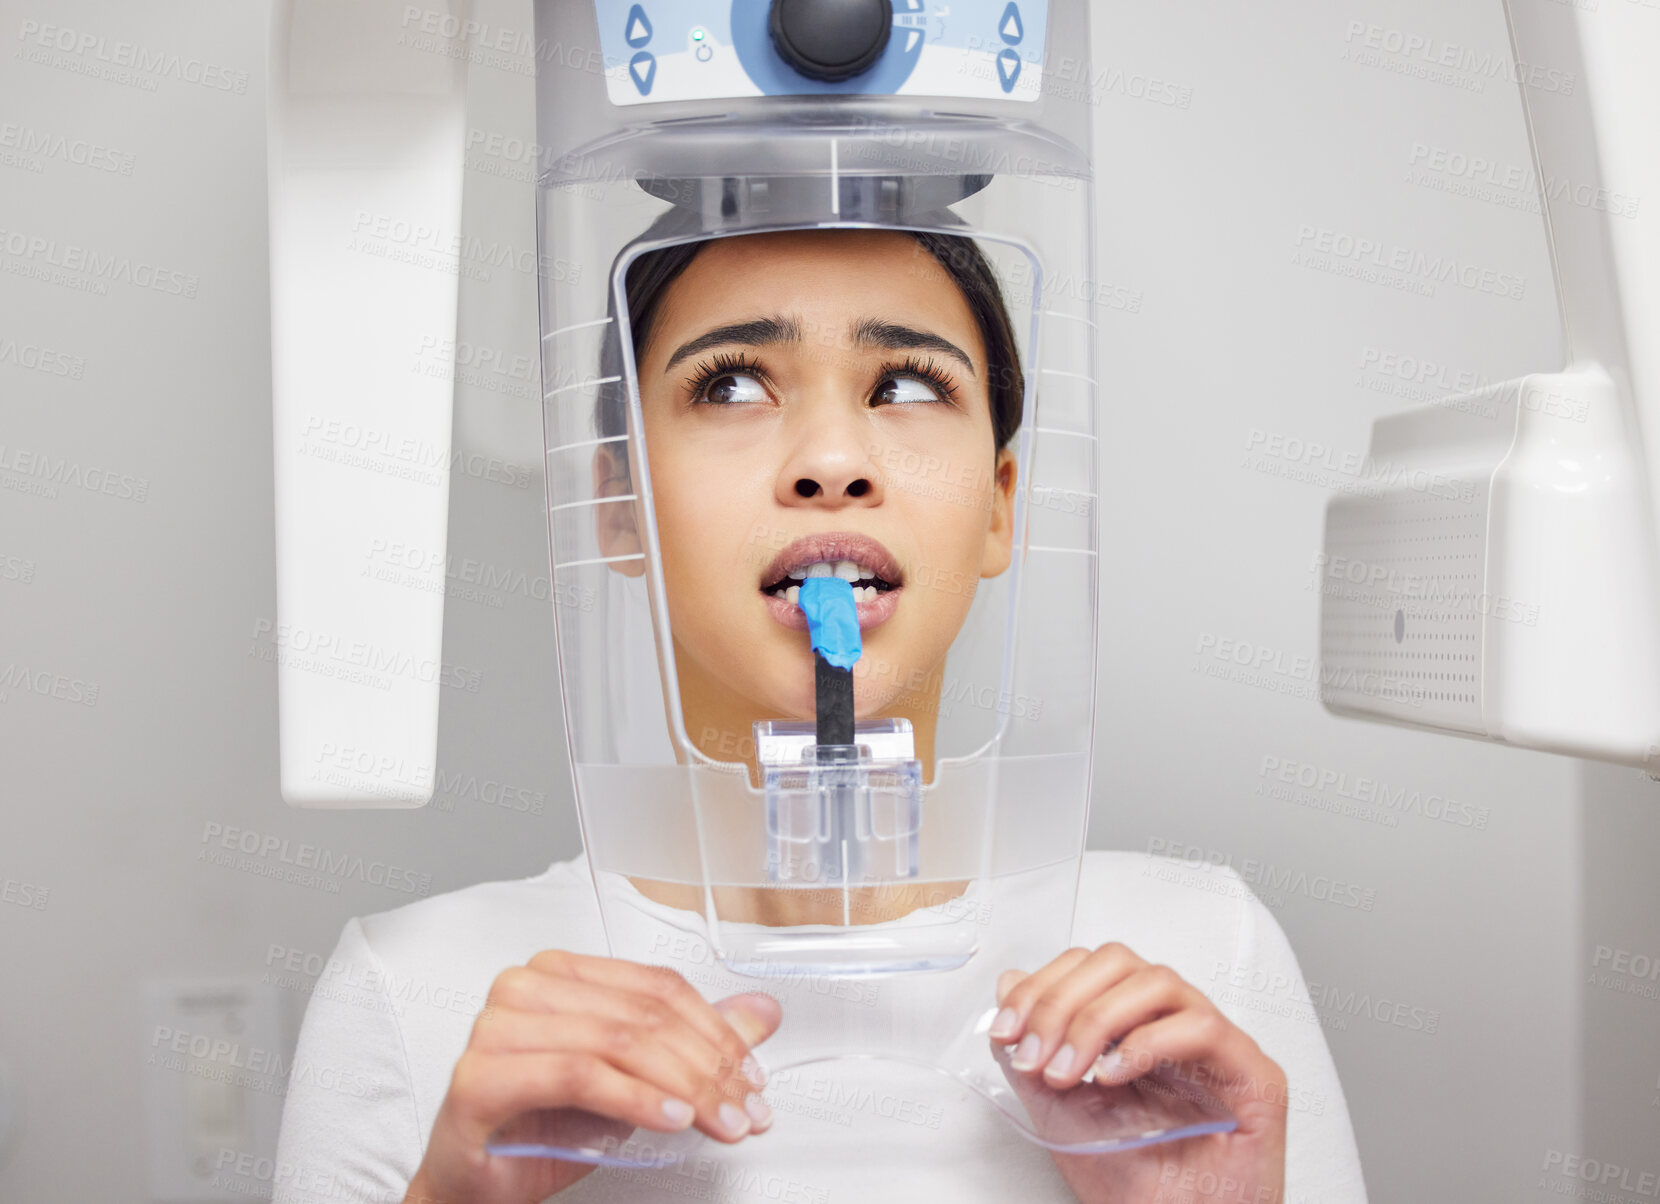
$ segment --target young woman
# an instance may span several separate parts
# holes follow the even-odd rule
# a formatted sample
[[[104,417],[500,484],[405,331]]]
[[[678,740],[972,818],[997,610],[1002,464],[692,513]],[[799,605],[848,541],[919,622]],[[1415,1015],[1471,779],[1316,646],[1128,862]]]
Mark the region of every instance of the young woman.
[[[314,994],[295,1063],[350,1071],[378,1088],[369,1099],[327,1091],[316,1074],[290,1088],[278,1161],[276,1198],[526,1204],[547,1199],[886,1199],[1282,1202],[1366,1198],[1343,1093],[1292,953],[1275,920],[1230,870],[1212,869],[1203,890],[1164,881],[1142,854],[1086,853],[1072,949],[1043,966],[1009,966],[998,982],[995,1039],[1016,1047],[1013,1069],[1055,1087],[1129,1081],[1162,1064],[1208,1086],[1239,1118],[1237,1131],[1092,1158],[1052,1158],[972,1100],[936,1130],[898,1122],[857,1159],[831,1142],[767,1149],[773,1117],[752,1050],[790,1019],[761,992],[708,1002],[677,973],[608,958],[584,857],[522,882],[488,883],[348,923],[331,963],[340,988]],[[932,766],[939,668],[968,611],[974,591],[913,586],[994,577],[1010,564],[1015,465],[1010,447],[1025,386],[996,277],[969,239],[899,231],[830,229],[742,235],[669,248],[635,262],[627,289],[686,732],[718,760],[757,718],[813,715],[811,655],[784,579],[803,554],[856,561],[899,588],[865,593],[858,604],[866,659],[890,669],[855,675],[856,714],[911,717],[920,761]],[[695,1127],[766,1172],[750,1180],[700,1170],[594,1173],[586,1164],[486,1156],[485,1138],[518,1117],[573,1108],[660,1132]],[[887,449],[922,446],[946,464],[982,466],[952,475],[950,488],[908,489]],[[627,506],[605,506],[600,540],[608,556],[639,549]],[[1241,980],[1281,984],[1254,1005],[1221,1009],[1205,993]],[[653,907],[697,909],[684,887],[635,881]],[[749,918],[761,923],[812,922],[811,902],[786,914],[770,891]],[[626,467],[600,454],[594,468],[601,493],[631,493]],[[621,431],[621,411],[601,406],[601,433]],[[879,923],[916,906],[891,897]]]

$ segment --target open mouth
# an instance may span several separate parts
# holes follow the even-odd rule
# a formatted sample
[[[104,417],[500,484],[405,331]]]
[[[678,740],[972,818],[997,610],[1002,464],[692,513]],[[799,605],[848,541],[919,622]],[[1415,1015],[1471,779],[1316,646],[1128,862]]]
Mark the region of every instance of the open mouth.
[[[870,604],[903,588],[904,574],[897,560],[885,546],[871,537],[850,531],[825,533],[800,537],[781,550],[761,573],[759,588],[763,594],[796,607],[800,588],[809,577],[838,577],[850,583],[856,604]]]
[[[835,561],[821,560],[810,564],[792,567],[776,580],[762,587],[763,593],[783,599],[793,605],[798,603],[799,589],[807,578],[836,576],[852,584],[855,603],[873,601],[880,594],[899,588],[898,583],[888,580],[871,567],[854,560]]]

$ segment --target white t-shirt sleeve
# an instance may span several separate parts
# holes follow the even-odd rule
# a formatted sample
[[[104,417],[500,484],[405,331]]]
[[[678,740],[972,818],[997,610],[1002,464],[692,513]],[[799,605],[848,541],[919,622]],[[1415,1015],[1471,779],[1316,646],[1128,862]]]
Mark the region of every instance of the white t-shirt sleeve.
[[[347,921],[329,963],[313,989],[298,1040],[283,1113],[272,1192],[272,1204],[338,1204],[342,1200],[400,1201],[420,1162],[423,1148],[403,1035],[392,999],[377,985],[384,981],[384,969],[367,939],[359,918]]]
[[[1240,879],[1243,894],[1237,949],[1233,964],[1215,966],[1209,979],[1197,984],[1239,1028],[1249,1034],[1286,1074],[1288,1101],[1285,1199],[1296,1204],[1366,1204],[1366,1194],[1359,1155],[1342,1086],[1293,949],[1273,914]]]
[[[1086,852],[1074,942],[1092,948],[1116,940],[1151,962],[1167,964],[1213,1001],[1230,1021],[1252,1038],[1286,1075],[1288,1102],[1284,1204],[1365,1204],[1366,1194],[1358,1152],[1341,1083],[1295,954],[1275,917],[1233,867],[1201,864],[1126,849]]]

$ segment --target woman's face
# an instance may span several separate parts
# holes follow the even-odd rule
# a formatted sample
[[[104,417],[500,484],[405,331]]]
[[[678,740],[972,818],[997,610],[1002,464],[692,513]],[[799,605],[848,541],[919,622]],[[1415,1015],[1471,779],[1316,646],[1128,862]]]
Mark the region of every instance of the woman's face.
[[[917,241],[899,232],[837,229],[723,237],[705,246],[663,296],[639,370],[646,444],[687,733],[696,744],[724,760],[746,753],[750,720],[771,717],[812,718],[815,705],[813,660],[804,617],[789,591],[816,561],[854,567],[863,652],[854,672],[856,714],[862,718],[932,704],[945,654],[966,617],[979,580],[1002,573],[1010,563],[1013,455],[994,450],[985,349],[973,314],[947,271]]]

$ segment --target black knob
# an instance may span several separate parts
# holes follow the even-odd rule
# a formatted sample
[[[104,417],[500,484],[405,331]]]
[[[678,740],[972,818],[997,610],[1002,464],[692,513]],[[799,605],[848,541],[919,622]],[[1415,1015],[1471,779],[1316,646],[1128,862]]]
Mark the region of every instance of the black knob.
[[[889,38],[893,17],[891,0],[772,0],[768,29],[779,55],[803,75],[832,83],[866,71],[881,56]]]

